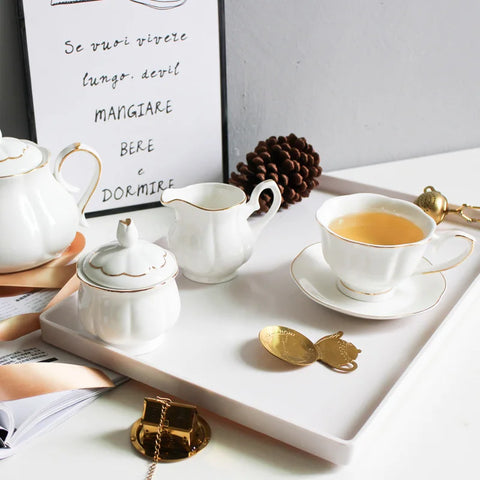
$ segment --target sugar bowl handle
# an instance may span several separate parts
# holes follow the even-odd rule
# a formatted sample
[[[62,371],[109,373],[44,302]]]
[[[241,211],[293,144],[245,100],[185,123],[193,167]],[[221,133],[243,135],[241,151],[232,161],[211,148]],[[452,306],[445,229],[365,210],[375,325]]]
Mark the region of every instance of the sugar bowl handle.
[[[95,170],[92,175],[90,182],[77,204],[79,209],[81,225],[86,225],[86,220],[84,215],[84,211],[99,182],[102,168],[102,164],[99,155],[93,148],[81,143],[74,143],[63,149],[58,155],[55,162],[54,171],[54,176],[59,183],[70,192],[74,192],[79,190],[78,188],[71,185],[65,181],[61,172],[62,167],[66,159],[71,155],[78,152],[85,152],[93,156],[96,161],[95,166]]]

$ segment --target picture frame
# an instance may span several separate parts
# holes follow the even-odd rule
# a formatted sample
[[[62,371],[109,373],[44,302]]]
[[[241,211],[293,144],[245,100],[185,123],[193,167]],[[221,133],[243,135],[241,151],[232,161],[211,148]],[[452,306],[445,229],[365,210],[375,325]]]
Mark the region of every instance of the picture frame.
[[[29,86],[29,120],[32,140],[49,149],[55,155],[67,144],[77,142],[88,145],[97,151],[102,161],[102,176],[85,212],[88,217],[159,206],[161,192],[167,188],[209,181],[228,181],[228,157],[224,0],[17,0],[23,40],[27,82]],[[63,165],[62,176],[76,185],[86,184],[89,178],[90,159],[79,153]]]

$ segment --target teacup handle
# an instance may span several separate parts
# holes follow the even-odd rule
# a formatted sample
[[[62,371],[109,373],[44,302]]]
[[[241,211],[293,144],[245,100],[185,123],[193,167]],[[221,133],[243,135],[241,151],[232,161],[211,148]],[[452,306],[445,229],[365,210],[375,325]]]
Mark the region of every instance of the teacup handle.
[[[451,238],[462,238],[464,241],[464,248],[459,254],[450,259],[443,262],[431,265],[427,265],[421,268],[417,268],[414,274],[421,274],[434,273],[450,269],[458,265],[466,259],[472,252],[474,247],[475,242],[475,238],[464,232],[456,230],[452,230],[435,233],[430,244],[430,245],[437,246]]]
[[[85,191],[77,203],[80,215],[80,221],[82,225],[86,225],[86,221],[84,211],[99,182],[102,168],[102,164],[98,153],[92,148],[84,144],[78,143],[74,143],[63,149],[57,156],[54,167],[54,176],[59,183],[70,192],[75,192],[79,190],[78,188],[71,185],[64,180],[61,170],[65,160],[74,153],[79,152],[84,152],[88,153],[94,157],[96,161],[96,167],[89,184]]]
[[[262,192],[267,189],[271,190],[273,194],[273,202],[269,209],[264,216],[254,223],[252,225],[252,229],[257,236],[261,231],[277,212],[278,211],[282,201],[281,193],[276,182],[272,179],[268,179],[258,184],[251,193],[250,198],[246,205],[246,218],[250,217],[254,212],[260,208],[259,199]]]

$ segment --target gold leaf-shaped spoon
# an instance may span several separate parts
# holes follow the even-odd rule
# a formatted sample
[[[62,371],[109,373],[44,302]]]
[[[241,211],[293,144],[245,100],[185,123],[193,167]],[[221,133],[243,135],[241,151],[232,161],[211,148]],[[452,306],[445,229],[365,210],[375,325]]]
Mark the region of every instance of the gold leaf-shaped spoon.
[[[328,365],[331,368],[342,373],[347,373],[356,369],[358,365],[355,360],[361,351],[351,343],[342,339],[343,331],[338,331],[340,332],[323,337],[315,343],[318,356],[318,361]]]
[[[356,369],[358,365],[355,361],[361,350],[351,343],[342,339],[343,332],[342,331],[323,337],[314,344],[306,337],[294,329],[282,326],[270,326],[262,329],[259,334],[260,341],[267,351],[284,361],[296,366],[306,366],[318,361],[324,364],[334,370],[341,373],[347,373]]]
[[[283,326],[269,326],[262,329],[259,334],[259,339],[263,346],[273,355],[295,366],[302,366],[309,365],[317,361],[318,355],[314,344],[306,337],[297,331]]]

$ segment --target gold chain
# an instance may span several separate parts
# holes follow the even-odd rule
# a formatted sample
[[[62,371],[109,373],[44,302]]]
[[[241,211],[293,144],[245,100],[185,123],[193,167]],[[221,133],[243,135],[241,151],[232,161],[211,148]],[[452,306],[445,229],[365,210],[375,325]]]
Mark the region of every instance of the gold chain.
[[[162,408],[159,422],[156,435],[155,443],[155,447],[153,461],[150,465],[147,472],[146,480],[152,480],[155,473],[156,467],[160,459],[161,439],[161,435],[165,422],[166,414],[169,407],[171,403],[171,400],[167,398],[162,398],[157,396],[156,399],[162,403]]]

